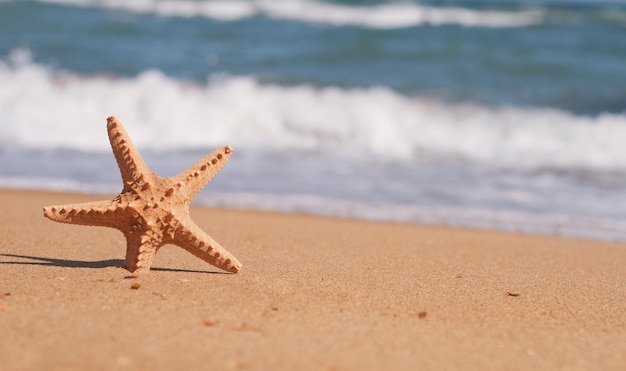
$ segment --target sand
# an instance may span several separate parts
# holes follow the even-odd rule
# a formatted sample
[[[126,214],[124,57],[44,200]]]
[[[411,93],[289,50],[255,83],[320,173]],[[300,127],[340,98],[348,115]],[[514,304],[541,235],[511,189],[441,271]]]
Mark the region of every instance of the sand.
[[[135,279],[122,267],[126,244],[121,233],[113,229],[56,224],[42,217],[42,206],[98,200],[105,197],[60,193],[0,190],[0,368],[4,370],[206,370],[210,369],[367,370],[463,369],[468,370],[626,370],[626,244],[394,223],[386,223],[229,209],[191,208],[194,221],[243,262],[240,274],[225,274],[174,245],[161,248],[150,273]]]

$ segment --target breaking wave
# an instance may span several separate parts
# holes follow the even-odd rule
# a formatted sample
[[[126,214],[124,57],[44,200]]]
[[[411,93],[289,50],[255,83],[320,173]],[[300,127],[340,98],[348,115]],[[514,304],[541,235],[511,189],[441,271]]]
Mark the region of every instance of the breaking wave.
[[[233,21],[260,15],[272,18],[339,26],[356,26],[380,29],[388,29],[426,25],[457,25],[469,27],[521,27],[541,23],[544,14],[538,10],[503,11],[499,10],[477,10],[458,7],[438,7],[412,3],[395,3],[365,6],[356,6],[311,0],[208,0],[202,1],[180,0],[147,0],[137,1],[115,0],[38,0],[42,2],[81,7],[97,7],[141,14],[155,14],[161,16],[188,17],[204,17],[224,21]]]
[[[419,97],[405,96],[386,88],[350,89],[262,84],[254,78],[245,76],[225,76],[208,80],[204,86],[169,78],[156,70],[146,71],[133,78],[114,78],[102,76],[81,76],[66,72],[56,72],[48,67],[30,62],[26,51],[19,50],[8,61],[0,62],[0,145],[30,148],[69,148],[90,151],[109,151],[109,145],[103,133],[107,115],[115,114],[124,122],[139,147],[169,150],[216,146],[228,143],[236,147],[285,152],[309,151],[351,157],[368,161],[375,158],[396,161],[413,161],[434,158],[441,160],[477,162],[489,166],[516,169],[576,169],[610,171],[626,171],[626,147],[622,144],[626,134],[626,114],[601,114],[597,116],[580,116],[553,109],[509,107],[493,108],[470,104],[455,104]]]

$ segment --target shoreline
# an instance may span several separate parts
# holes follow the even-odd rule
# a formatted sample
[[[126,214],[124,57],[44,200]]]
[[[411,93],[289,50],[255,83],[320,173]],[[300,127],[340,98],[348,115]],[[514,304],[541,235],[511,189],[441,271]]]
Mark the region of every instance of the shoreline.
[[[412,205],[407,206],[394,204],[380,203],[365,204],[359,201],[351,201],[328,198],[321,196],[309,196],[302,198],[295,196],[284,197],[266,194],[242,193],[213,193],[209,195],[200,195],[192,201],[192,207],[201,208],[213,208],[246,211],[345,219],[378,223],[394,223],[441,228],[456,228],[528,235],[611,242],[626,243],[626,222],[610,219],[570,216],[557,213],[537,214],[520,211],[509,211],[481,208],[455,210],[444,207],[430,208]],[[73,194],[91,196],[95,199],[109,199],[115,196],[119,190],[118,185],[114,187],[83,189],[78,186],[66,190],[60,185],[49,188],[8,182],[0,185],[0,191],[14,191]]]
[[[0,357],[9,370],[36,369],[262,369],[588,369],[618,370],[626,366],[626,244],[620,243],[458,228],[224,208],[192,207],[191,216],[197,224],[242,261],[244,269],[238,274],[224,274],[177,247],[167,245],[158,252],[152,272],[134,279],[122,268],[125,246],[122,234],[109,228],[56,224],[42,217],[42,206],[98,200],[100,196],[65,193],[1,189],[0,198],[4,211],[0,216],[0,329]]]

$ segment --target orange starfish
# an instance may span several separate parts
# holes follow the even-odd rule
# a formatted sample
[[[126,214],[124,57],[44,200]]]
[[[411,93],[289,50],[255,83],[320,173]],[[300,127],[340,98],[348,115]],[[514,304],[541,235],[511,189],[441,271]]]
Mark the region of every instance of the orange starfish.
[[[57,222],[93,226],[102,226],[116,228],[123,233],[127,241],[125,268],[134,273],[148,272],[158,249],[165,244],[176,244],[201,259],[221,269],[235,273],[242,267],[241,263],[194,223],[189,216],[189,204],[192,198],[218,173],[228,160],[233,150],[228,145],[211,153],[175,177],[160,178],[147,167],[124,128],[115,117],[108,117],[107,122],[108,136],[121,174],[124,186],[120,194],[112,200],[95,202],[44,207],[44,216]]]

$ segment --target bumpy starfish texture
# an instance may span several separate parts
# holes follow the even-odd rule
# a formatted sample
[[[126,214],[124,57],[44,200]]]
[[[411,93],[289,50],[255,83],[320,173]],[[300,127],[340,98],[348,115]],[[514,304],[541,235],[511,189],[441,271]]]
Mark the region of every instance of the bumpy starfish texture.
[[[195,224],[189,216],[189,204],[192,198],[217,174],[230,158],[232,150],[229,146],[225,146],[211,153],[175,177],[161,178],[149,169],[142,159],[124,128],[115,117],[108,117],[107,122],[108,135],[123,181],[123,190],[114,200],[44,207],[44,216],[57,222],[93,226],[102,226],[116,228],[123,233],[127,241],[125,268],[134,273],[141,273],[149,271],[156,253],[160,247],[166,244],[177,245],[210,264],[223,270],[235,273],[239,271],[242,265],[238,260]]]

